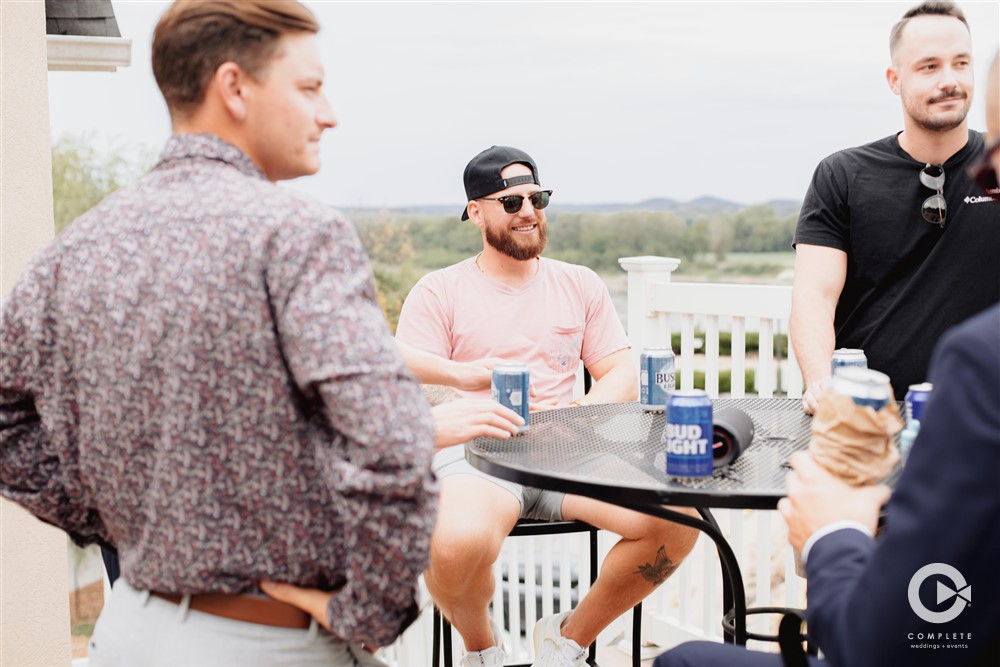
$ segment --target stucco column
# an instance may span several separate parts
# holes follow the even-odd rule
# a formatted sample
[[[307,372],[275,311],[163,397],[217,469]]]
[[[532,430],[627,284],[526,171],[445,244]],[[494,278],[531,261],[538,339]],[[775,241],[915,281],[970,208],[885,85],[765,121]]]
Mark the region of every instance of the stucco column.
[[[0,2],[0,27],[3,33],[0,90],[2,97],[2,159],[0,173],[0,295],[9,293],[29,259],[54,236],[44,2]],[[14,504],[0,499],[0,664],[22,667],[48,667],[71,664],[68,596],[66,536],[63,532],[42,523]]]

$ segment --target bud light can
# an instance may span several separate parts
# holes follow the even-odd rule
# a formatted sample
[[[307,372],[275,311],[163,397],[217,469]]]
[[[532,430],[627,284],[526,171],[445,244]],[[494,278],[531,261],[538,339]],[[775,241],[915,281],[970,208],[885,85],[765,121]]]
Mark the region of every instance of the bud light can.
[[[491,392],[491,398],[520,415],[524,421],[524,426],[520,427],[519,432],[523,433],[527,431],[530,423],[529,400],[529,392],[530,374],[526,365],[516,362],[499,362],[492,371]]]
[[[670,347],[647,347],[642,352],[640,358],[640,404],[643,410],[650,411],[663,411],[667,400],[667,393],[675,388],[675,357]]]
[[[883,373],[866,368],[850,367],[842,367],[835,372],[830,380],[829,389],[834,392],[850,397],[856,405],[870,407],[877,411],[887,406],[893,398],[889,377]]]
[[[669,392],[666,404],[665,420],[663,441],[666,449],[666,473],[671,476],[684,477],[704,477],[713,475],[713,430],[712,403],[704,390],[675,391]]]
[[[924,408],[929,398],[933,388],[933,384],[925,382],[920,384],[910,385],[905,396],[905,410],[907,423],[921,420]]]
[[[867,359],[862,349],[855,349],[841,348],[834,351],[831,363],[831,374],[835,374],[838,368],[849,367],[854,367],[867,368]]]

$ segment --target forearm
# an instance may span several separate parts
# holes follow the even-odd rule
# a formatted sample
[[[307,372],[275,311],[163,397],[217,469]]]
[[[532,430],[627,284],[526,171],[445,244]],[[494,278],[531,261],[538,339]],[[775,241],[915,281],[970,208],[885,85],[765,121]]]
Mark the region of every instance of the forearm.
[[[830,305],[819,294],[809,291],[793,293],[793,302],[790,323],[790,331],[793,346],[798,363],[807,387],[816,382],[827,378],[830,374],[831,358],[835,348],[834,317],[836,303]]]
[[[637,399],[637,393],[638,380],[637,369],[633,368],[631,363],[618,363],[593,383],[591,389],[582,400],[587,403],[608,403],[633,401]],[[630,355],[626,358],[630,361]]]
[[[392,376],[351,377],[350,381],[327,383],[320,389],[334,428],[345,437],[318,457],[324,477],[331,490],[331,498],[341,514],[350,519],[351,529],[344,532],[344,553],[349,555],[344,567],[346,583],[329,604],[329,623],[335,636],[380,646],[391,642],[414,614],[416,579],[426,566],[436,510],[437,485],[429,468],[433,449],[433,421],[416,382],[404,375]]]
[[[796,249],[795,274],[793,285],[790,330],[794,350],[807,387],[830,376],[831,358],[836,345],[834,325],[836,310],[847,277],[847,256],[845,252],[834,248],[799,244]]]
[[[456,372],[456,363],[434,354],[421,350],[401,341],[396,338],[395,342],[408,367],[415,376],[419,379],[422,384],[454,386],[457,381]]]

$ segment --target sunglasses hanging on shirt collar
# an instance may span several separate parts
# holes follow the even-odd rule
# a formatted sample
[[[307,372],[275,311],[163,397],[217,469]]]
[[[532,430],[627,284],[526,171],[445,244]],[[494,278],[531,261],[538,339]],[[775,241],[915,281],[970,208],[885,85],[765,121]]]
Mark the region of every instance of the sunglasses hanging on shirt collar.
[[[944,229],[947,211],[947,204],[943,194],[943,189],[945,181],[945,173],[942,165],[935,165],[927,164],[919,174],[920,182],[926,187],[937,192],[922,203],[921,213],[924,220],[937,225]]]

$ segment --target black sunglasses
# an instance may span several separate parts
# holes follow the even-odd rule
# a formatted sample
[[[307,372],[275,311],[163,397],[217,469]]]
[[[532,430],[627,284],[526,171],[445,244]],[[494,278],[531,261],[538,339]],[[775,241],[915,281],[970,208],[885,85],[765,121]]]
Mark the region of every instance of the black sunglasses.
[[[978,187],[995,200],[999,199],[994,193],[1000,186],[998,182],[998,175],[991,162],[992,156],[1000,150],[1000,139],[999,139],[986,148],[985,152],[981,160],[969,169],[969,175],[974,181]]]
[[[521,195],[509,195],[495,198],[482,197],[476,199],[483,200],[498,201],[502,203],[504,210],[507,214],[516,214],[522,209],[525,196]],[[549,203],[552,190],[543,190],[534,193],[528,196],[533,208],[539,210],[546,208]]]
[[[919,174],[920,182],[926,187],[932,190],[936,190],[936,194],[929,197],[922,203],[921,212],[923,219],[930,223],[938,224],[943,230],[947,212],[947,204],[943,194],[943,189],[945,181],[945,173],[942,165],[927,165]]]

